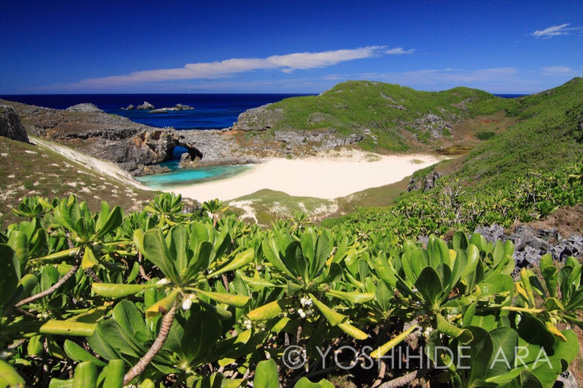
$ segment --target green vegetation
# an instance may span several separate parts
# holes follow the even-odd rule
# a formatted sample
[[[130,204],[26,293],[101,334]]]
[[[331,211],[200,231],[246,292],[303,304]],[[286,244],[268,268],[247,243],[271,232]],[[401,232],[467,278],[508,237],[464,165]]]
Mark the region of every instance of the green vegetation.
[[[261,217],[269,220],[269,204],[277,197],[296,215],[290,220],[280,219],[266,229],[242,221],[218,199],[204,203],[200,209],[188,210],[179,195],[161,194],[150,201],[117,207],[121,194],[110,189],[111,197],[102,202],[93,173],[38,147],[2,140],[2,156],[16,171],[15,149],[30,156],[19,162],[30,175],[2,172],[0,179],[10,191],[3,220],[15,220],[0,232],[0,386],[19,385],[61,387],[183,386],[192,387],[328,387],[351,384],[396,386],[407,380],[430,386],[551,386],[578,356],[579,339],[573,327],[583,328],[583,264],[573,257],[556,266],[549,254],[543,257],[538,268],[515,269],[512,242],[490,243],[472,230],[479,225],[508,225],[546,217],[558,209],[583,204],[583,81],[576,79],[554,90],[516,100],[501,100],[479,91],[461,88],[439,93],[418,92],[392,85],[358,82],[342,84],[321,96],[288,100],[291,121],[332,126],[342,133],[369,128],[383,147],[402,147],[403,131],[392,137],[388,131],[400,115],[448,114],[477,120],[470,133],[478,134],[483,117],[505,109],[511,118],[494,123],[518,122],[506,129],[481,129],[495,134],[462,157],[415,173],[417,179],[434,171],[447,172],[430,191],[402,194],[380,188],[346,198],[340,206],[382,205],[394,201],[392,207],[361,209],[350,215],[314,226],[303,211],[312,212],[323,203],[309,198],[299,199],[264,190]],[[92,196],[86,201],[73,195],[49,201],[64,189]],[[394,116],[381,115],[377,98],[403,108],[382,107]],[[48,185],[41,182],[58,167],[60,174]],[[39,192],[15,201],[28,186]],[[305,100],[317,108],[304,118]],[[349,111],[351,116],[340,116],[329,107]],[[407,363],[391,368],[391,362],[405,359]],[[360,105],[341,105],[349,97]],[[425,245],[417,241],[420,236],[428,237]]]
[[[475,147],[463,161],[461,168],[455,177],[468,184],[476,185],[478,190],[485,187],[492,188],[506,186],[529,171],[551,172],[561,168],[567,163],[580,163],[583,159],[583,85],[583,79],[577,78],[562,86],[539,94],[520,98],[510,114],[521,119],[518,123],[508,128],[490,140]]]
[[[268,109],[283,109],[284,113],[283,119],[275,123],[273,129],[279,130],[302,129],[334,129],[340,134],[347,135],[357,133],[366,135],[364,140],[359,145],[362,149],[380,151],[384,150],[403,151],[410,149],[415,143],[410,140],[414,136],[422,143],[431,143],[435,140],[429,130],[435,128],[442,132],[445,137],[451,136],[450,128],[427,121],[428,114],[454,124],[479,115],[490,115],[505,109],[512,109],[516,101],[502,99],[479,90],[460,87],[441,92],[422,92],[397,85],[364,81],[352,81],[339,84],[319,96],[289,98],[269,106]]]
[[[204,212],[186,213],[180,197],[163,193],[140,211],[127,213],[104,202],[96,214],[74,197],[50,201],[37,197],[26,198],[13,213],[25,219],[0,232],[0,346],[6,351],[0,365],[3,385],[94,387],[151,386],[225,387],[254,386],[332,387],[331,380],[370,386],[378,379],[393,383],[401,378],[443,386],[550,386],[579,353],[577,335],[562,324],[582,326],[583,265],[571,258],[559,269],[548,255],[542,260],[538,275],[524,268],[516,281],[511,275],[515,269],[512,242],[489,244],[482,236],[456,232],[449,243],[431,235],[425,247],[367,219],[332,229],[310,227],[304,215],[275,224],[267,231],[235,219],[218,200],[203,204]],[[379,372],[406,353],[409,359],[423,360],[423,368],[413,363]],[[573,181],[580,196],[581,176]],[[337,351],[350,349],[350,355],[340,357]]]
[[[88,202],[91,209],[98,209],[102,200],[114,205],[122,205],[128,209],[136,210],[151,200],[154,194],[150,191],[137,188],[115,178],[101,175],[88,167],[67,158],[52,150],[43,143],[35,145],[12,140],[0,136],[0,188],[0,225],[6,225],[17,220],[10,209],[15,206],[26,196],[59,197],[75,194],[78,198]],[[36,139],[31,135],[32,140]]]

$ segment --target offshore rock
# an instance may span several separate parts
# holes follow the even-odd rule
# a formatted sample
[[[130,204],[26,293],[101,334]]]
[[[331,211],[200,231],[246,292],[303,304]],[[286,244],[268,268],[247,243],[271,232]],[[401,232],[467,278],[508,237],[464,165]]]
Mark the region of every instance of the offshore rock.
[[[136,109],[141,110],[150,110],[155,109],[154,105],[146,101],[144,101],[144,103],[140,105],[138,105]]]
[[[11,139],[28,143],[29,139],[26,131],[21,121],[19,116],[15,110],[10,106],[4,105],[0,105],[0,135]]]

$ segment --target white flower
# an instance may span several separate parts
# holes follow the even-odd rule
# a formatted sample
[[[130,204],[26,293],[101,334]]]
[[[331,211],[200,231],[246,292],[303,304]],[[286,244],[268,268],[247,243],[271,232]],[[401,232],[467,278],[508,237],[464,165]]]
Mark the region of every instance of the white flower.
[[[298,309],[298,314],[299,314],[301,318],[305,318],[306,317],[306,313],[302,310],[304,309]]]
[[[164,278],[156,282],[157,285],[165,285],[169,283],[169,280],[166,278]]]
[[[307,296],[303,296],[300,301],[301,305],[305,307],[308,306],[312,305],[313,301]]]
[[[185,298],[182,303],[182,309],[184,310],[188,310],[190,309],[192,305],[192,301],[189,296],[189,298]]]
[[[252,329],[252,324],[251,320],[247,319],[245,319],[243,323],[244,327],[248,330]]]

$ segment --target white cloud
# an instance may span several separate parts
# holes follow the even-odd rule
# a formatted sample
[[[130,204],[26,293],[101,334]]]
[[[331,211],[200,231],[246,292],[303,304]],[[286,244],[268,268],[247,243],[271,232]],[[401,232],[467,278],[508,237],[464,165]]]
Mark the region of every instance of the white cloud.
[[[139,71],[124,75],[86,79],[74,84],[66,85],[70,88],[81,89],[100,89],[131,84],[178,80],[209,79],[224,78],[234,74],[260,70],[268,70],[279,69],[287,73],[297,70],[305,70],[330,66],[347,61],[376,57],[386,54],[403,54],[412,52],[412,50],[404,50],[400,48],[386,50],[386,46],[367,46],[362,48],[335,50],[331,51],[295,53],[283,55],[275,55],[264,58],[236,58],[213,62],[187,64],[180,68]]]
[[[543,30],[537,30],[531,34],[533,36],[537,38],[550,38],[556,36],[565,35],[569,35],[572,30],[568,28],[571,23],[566,23],[561,25],[549,27]]]
[[[391,49],[384,51],[385,54],[392,55],[411,54],[414,52],[414,49],[405,50],[402,48],[395,48]]]
[[[552,67],[543,67],[542,70],[542,75],[549,76],[558,76],[562,77],[567,76],[574,77],[579,76],[583,73],[582,72],[581,70],[572,69],[571,67],[563,66],[554,66]]]

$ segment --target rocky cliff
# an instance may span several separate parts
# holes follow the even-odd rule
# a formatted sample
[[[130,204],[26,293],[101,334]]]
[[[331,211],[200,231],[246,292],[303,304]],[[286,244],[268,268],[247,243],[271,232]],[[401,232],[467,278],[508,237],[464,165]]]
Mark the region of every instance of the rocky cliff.
[[[190,143],[178,132],[171,128],[160,129],[134,123],[127,119],[122,117],[105,113],[90,104],[81,104],[66,110],[51,109],[4,101],[9,108],[17,112],[30,134],[63,144],[98,158],[113,162],[128,171],[136,175],[159,172],[158,163],[172,159],[173,150],[178,146],[184,147],[191,158],[202,158],[202,153],[194,145]]]
[[[20,119],[16,111],[10,106],[4,105],[0,105],[0,135],[17,141],[30,142],[26,131],[22,124]]]

